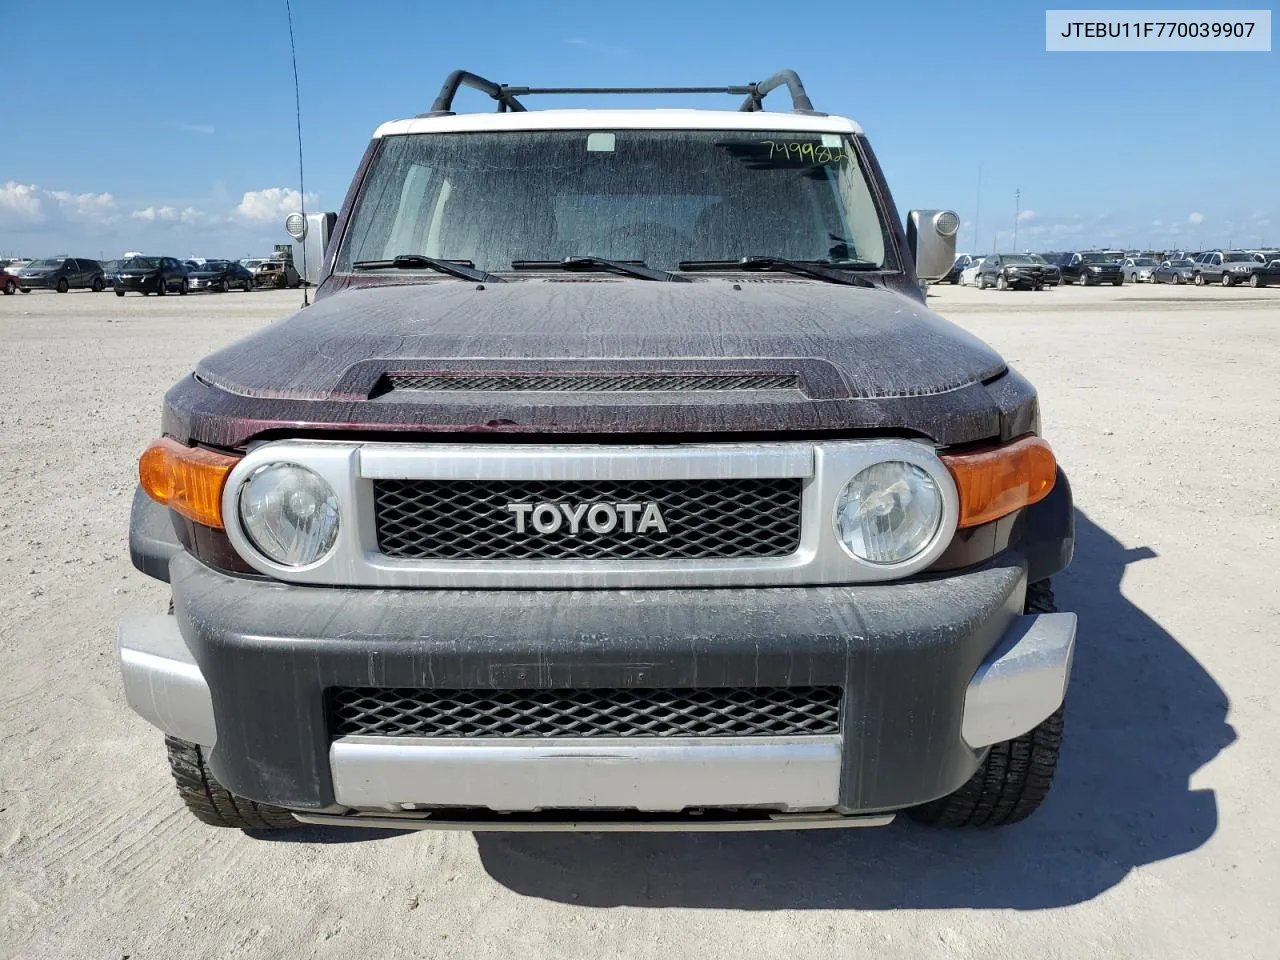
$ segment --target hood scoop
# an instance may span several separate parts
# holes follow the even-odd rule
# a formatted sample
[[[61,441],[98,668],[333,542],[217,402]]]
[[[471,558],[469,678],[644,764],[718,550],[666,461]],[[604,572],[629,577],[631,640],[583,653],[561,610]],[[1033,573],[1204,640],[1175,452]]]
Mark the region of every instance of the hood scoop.
[[[395,372],[380,376],[370,399],[394,391],[466,392],[641,392],[706,391],[795,390],[801,389],[800,376],[794,372],[699,374],[664,373],[612,374],[574,373],[570,374],[534,373],[510,373],[486,375],[466,375],[443,373]]]

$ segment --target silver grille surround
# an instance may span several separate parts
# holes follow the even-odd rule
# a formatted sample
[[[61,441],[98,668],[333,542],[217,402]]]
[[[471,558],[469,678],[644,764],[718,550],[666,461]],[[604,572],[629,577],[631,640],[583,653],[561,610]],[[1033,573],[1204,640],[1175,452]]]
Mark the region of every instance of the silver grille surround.
[[[882,582],[902,578],[925,568],[947,548],[957,525],[958,497],[953,479],[930,444],[905,438],[843,441],[642,445],[570,444],[469,444],[288,440],[264,442],[253,447],[229,476],[223,492],[223,514],[227,536],[238,553],[257,571],[275,579],[300,584],[394,588],[485,589],[620,589],[810,585]],[[800,547],[787,556],[719,559],[465,560],[400,560],[383,555],[378,550],[373,481],[383,479],[580,481],[713,479],[717,478],[800,478],[803,482]],[[931,474],[943,496],[943,519],[929,547],[905,563],[880,565],[858,560],[839,543],[834,526],[835,503],[846,483],[863,468],[890,459],[916,464]],[[286,568],[257,553],[240,525],[238,506],[240,486],[259,466],[277,462],[297,463],[316,472],[332,485],[341,507],[341,527],[332,552],[309,566]]]

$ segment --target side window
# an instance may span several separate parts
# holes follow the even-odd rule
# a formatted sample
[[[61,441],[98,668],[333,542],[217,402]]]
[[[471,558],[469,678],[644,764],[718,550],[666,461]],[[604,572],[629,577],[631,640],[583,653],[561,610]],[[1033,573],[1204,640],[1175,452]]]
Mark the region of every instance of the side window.
[[[1221,265],[1223,262],[1223,256],[1220,254],[1214,254],[1212,260],[1212,265]]]

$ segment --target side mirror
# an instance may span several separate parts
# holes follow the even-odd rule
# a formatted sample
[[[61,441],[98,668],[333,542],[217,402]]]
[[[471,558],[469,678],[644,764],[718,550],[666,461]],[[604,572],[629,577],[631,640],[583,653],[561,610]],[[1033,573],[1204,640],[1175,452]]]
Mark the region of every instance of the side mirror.
[[[957,236],[960,223],[958,215],[951,210],[911,210],[907,218],[907,238],[915,263],[917,278],[922,281],[939,280],[949,272],[956,257]]]
[[[294,266],[305,281],[312,286],[317,285],[324,275],[326,252],[336,221],[337,214],[332,212],[314,214],[292,213],[285,219],[285,232],[302,246],[301,255],[294,258]]]

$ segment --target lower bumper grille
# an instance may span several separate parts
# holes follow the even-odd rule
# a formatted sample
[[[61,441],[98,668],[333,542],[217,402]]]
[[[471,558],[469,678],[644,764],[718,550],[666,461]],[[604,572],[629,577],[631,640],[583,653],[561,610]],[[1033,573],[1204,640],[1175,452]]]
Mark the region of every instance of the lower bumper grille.
[[[328,691],[330,732],[334,736],[534,738],[569,737],[718,737],[828,735],[838,733],[841,691],[839,687],[801,687],[648,689],[454,690],[334,687]]]

